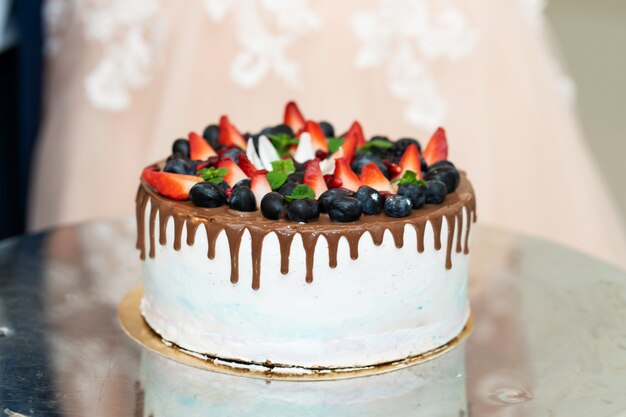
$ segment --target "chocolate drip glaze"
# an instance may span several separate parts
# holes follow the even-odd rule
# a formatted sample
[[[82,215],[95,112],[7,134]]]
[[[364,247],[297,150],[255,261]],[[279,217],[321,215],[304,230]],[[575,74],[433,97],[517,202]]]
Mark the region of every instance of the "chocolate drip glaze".
[[[252,251],[252,289],[260,289],[261,265],[263,242],[268,234],[275,233],[279,242],[281,273],[286,275],[289,270],[289,259],[293,238],[297,232],[301,236],[306,257],[306,282],[313,282],[314,255],[318,238],[322,235],[328,244],[329,266],[334,269],[338,263],[337,255],[340,238],[345,238],[348,244],[351,259],[359,258],[359,243],[364,233],[368,232],[376,246],[382,245],[385,231],[391,232],[395,246],[399,248],[404,246],[405,226],[411,225],[415,230],[417,237],[417,253],[423,253],[426,225],[430,223],[434,236],[434,249],[442,250],[442,226],[444,217],[448,226],[445,248],[446,252],[445,267],[449,270],[452,266],[452,251],[467,253],[471,223],[476,221],[474,191],[463,173],[461,183],[456,191],[448,195],[442,205],[428,205],[421,209],[413,211],[410,216],[403,218],[392,218],[384,215],[364,216],[355,223],[333,223],[325,213],[315,222],[304,225],[283,220],[277,221],[264,219],[260,212],[244,213],[224,207],[210,209],[197,207],[189,202],[174,201],[159,195],[148,183],[142,180],[136,198],[136,211],[138,236],[136,244],[142,260],[146,257],[145,226],[147,202],[150,202],[149,226],[149,257],[154,258],[156,254],[156,215],[159,215],[158,231],[160,245],[167,245],[167,223],[171,216],[174,223],[174,239],[172,244],[175,250],[180,250],[182,243],[182,231],[186,230],[186,245],[194,245],[199,226],[205,227],[208,243],[208,259],[215,259],[216,241],[222,230],[228,240],[231,262],[230,282],[237,283],[239,279],[239,254],[242,237],[246,230],[250,234]],[[463,243],[463,213],[464,209],[466,213],[465,238]]]

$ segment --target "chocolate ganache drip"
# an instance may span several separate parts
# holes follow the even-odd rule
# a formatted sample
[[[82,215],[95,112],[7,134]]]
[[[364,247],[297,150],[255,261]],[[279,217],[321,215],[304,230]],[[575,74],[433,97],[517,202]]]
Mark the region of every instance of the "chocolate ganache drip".
[[[198,227],[202,225],[206,228],[208,247],[208,259],[214,259],[216,241],[220,233],[224,232],[228,241],[231,261],[230,282],[237,283],[239,279],[239,253],[242,236],[246,230],[250,233],[252,252],[252,289],[260,289],[261,261],[264,237],[270,233],[276,233],[281,251],[280,268],[282,274],[289,273],[289,258],[292,242],[296,232],[301,236],[306,256],[306,283],[312,283],[315,248],[321,235],[327,240],[329,255],[329,265],[332,269],[338,265],[337,253],[340,237],[347,239],[351,260],[359,257],[359,242],[364,233],[369,233],[376,247],[382,244],[385,231],[390,231],[396,247],[403,248],[405,226],[410,225],[415,229],[417,237],[417,253],[423,253],[426,223],[430,222],[434,236],[434,249],[442,250],[442,227],[444,217],[448,226],[445,244],[446,255],[445,266],[448,270],[452,267],[451,252],[469,253],[468,242],[471,223],[476,221],[476,209],[474,191],[463,173],[460,185],[456,191],[447,195],[444,202],[439,205],[428,205],[421,209],[413,211],[410,216],[402,218],[392,218],[384,215],[364,216],[355,223],[334,223],[324,213],[316,223],[297,223],[280,220],[267,220],[259,211],[247,213],[232,210],[225,206],[217,208],[201,208],[184,201],[175,201],[159,195],[143,178],[137,194],[136,205],[137,229],[137,245],[142,261],[146,256],[146,209],[150,201],[148,257],[155,258],[158,213],[158,238],[160,246],[168,244],[166,232],[168,222],[171,217],[174,225],[173,248],[178,251],[182,245],[182,231],[186,229],[186,245],[193,246]],[[463,215],[464,209],[467,217],[465,239],[462,243]],[[456,231],[456,247],[452,247]]]

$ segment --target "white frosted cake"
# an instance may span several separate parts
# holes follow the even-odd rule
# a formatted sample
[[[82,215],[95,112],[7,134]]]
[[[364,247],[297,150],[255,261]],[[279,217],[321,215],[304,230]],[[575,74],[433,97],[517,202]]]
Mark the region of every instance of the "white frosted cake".
[[[219,126],[209,125],[202,137],[192,132],[188,140],[176,140],[171,158],[144,170],[137,198],[138,244],[144,264],[142,314],[152,329],[167,341],[194,355],[230,361],[234,364],[294,370],[310,369],[356,368],[397,361],[439,348],[458,336],[470,316],[467,293],[469,229],[475,218],[475,198],[467,177],[447,161],[447,143],[442,128],[435,133],[422,153],[418,141],[407,138],[395,142],[379,136],[366,141],[357,122],[341,137],[335,137],[331,124],[304,120],[294,103],[289,103],[285,113],[285,123],[252,135],[241,135],[224,116]]]

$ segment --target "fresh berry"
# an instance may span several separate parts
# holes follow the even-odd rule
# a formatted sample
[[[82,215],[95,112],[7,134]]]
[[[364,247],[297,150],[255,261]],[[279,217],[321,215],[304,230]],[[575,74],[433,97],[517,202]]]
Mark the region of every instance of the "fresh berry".
[[[305,170],[304,177],[304,184],[312,188],[315,193],[316,197],[319,197],[322,193],[328,189],[321,171],[320,166],[319,160],[315,159],[309,161]]]
[[[201,207],[213,208],[223,206],[226,202],[227,198],[224,189],[220,186],[207,181],[198,183],[193,186],[190,191],[190,198],[194,205]]]
[[[430,168],[424,177],[425,180],[439,180],[445,183],[447,188],[448,193],[455,191],[458,186],[460,182],[460,175],[456,168],[452,166],[441,165],[434,168]]]
[[[361,202],[357,199],[353,197],[338,197],[332,201],[329,216],[332,221],[341,222],[352,222],[358,220],[363,212],[363,208]]]
[[[335,133],[333,125],[331,123],[324,121],[320,121],[319,123],[320,127],[324,133],[324,134],[327,138],[334,137]]]
[[[294,188],[295,188],[300,184],[293,181],[288,181],[283,184],[279,189],[278,191],[281,195],[285,196],[286,195],[290,195]]]
[[[251,180],[250,187],[254,194],[256,199],[257,204],[260,204],[264,196],[272,191],[271,187],[267,179],[266,171],[262,170],[252,175]]]
[[[294,172],[290,174],[289,174],[287,178],[287,181],[291,181],[298,184],[303,183],[304,179],[304,176],[303,172]]]
[[[244,179],[248,178],[238,165],[230,158],[223,158],[218,163],[218,168],[225,168],[229,171],[224,177],[224,179],[228,184],[232,186],[236,184],[240,181]]]
[[[224,181],[220,182],[222,183],[216,184],[226,192],[231,189],[230,185]],[[241,184],[242,186],[243,181],[241,181],[239,183],[235,185],[235,187]],[[249,186],[249,179],[246,180],[244,180],[244,181],[248,181],[248,183],[244,185]]]
[[[315,153],[315,158],[321,161],[327,158],[328,157],[328,153],[322,150],[317,150]]]
[[[188,136],[189,138],[190,156],[191,160],[200,160],[204,161],[209,159],[210,157],[217,156],[217,153],[206,140],[195,132],[191,131]]]
[[[291,101],[287,103],[285,108],[284,119],[284,124],[288,125],[292,130],[294,132],[298,132],[303,129],[305,124],[305,120],[302,114],[297,106],[295,102]]]
[[[368,150],[384,159],[389,158],[393,158],[393,147],[381,147],[375,146]],[[391,140],[386,136],[377,135],[370,138],[369,142],[375,141],[380,142],[391,142]]]
[[[152,168],[146,168],[142,174],[143,178],[163,196],[176,200],[187,200],[189,197],[189,191],[196,183],[204,181],[200,177],[162,172],[157,171]]]
[[[256,199],[254,194],[251,189],[245,186],[241,186],[233,188],[228,202],[230,208],[236,210],[244,212],[251,212],[257,209]]]
[[[173,159],[168,161],[165,166],[163,170],[165,172],[178,174],[189,175],[195,175],[196,171],[195,166],[191,162],[184,159]]]
[[[393,163],[391,163],[388,168],[388,170],[390,178],[395,178],[399,177],[401,172],[402,172],[402,168],[398,165]]]
[[[359,188],[355,194],[354,197],[361,202],[364,214],[369,215],[373,215],[378,214],[382,211],[384,203],[384,199],[378,191],[371,187],[364,185]]]
[[[401,158],[399,164],[401,171],[398,177],[402,177],[406,171],[412,171],[416,174],[418,179],[422,178],[421,164],[420,160],[420,156],[418,147],[414,144],[410,144],[406,149]]]
[[[172,146],[172,154],[178,154],[186,158],[190,158],[190,148],[189,141],[185,139],[181,138],[175,140]]]
[[[321,194],[318,199],[318,204],[320,212],[324,213],[328,213],[332,207],[332,203],[336,198],[343,197],[350,197],[351,193],[347,190],[339,188],[333,188],[335,189],[330,189]]]
[[[343,135],[344,138],[348,138],[352,135],[354,135],[356,139],[356,145],[358,148],[362,147],[366,143],[362,128],[359,122],[358,121],[354,121],[347,132]]]
[[[425,187],[420,186],[415,184],[404,184],[398,187],[398,194],[406,197],[410,199],[412,204],[412,209],[418,209],[424,206],[426,199]]]
[[[209,124],[204,130],[202,135],[204,139],[208,142],[210,146],[217,150],[221,145],[219,141],[219,127],[215,124]]]
[[[376,164],[372,162],[364,166],[361,173],[359,177],[360,182],[364,185],[367,185],[379,191],[386,191],[392,193],[396,192],[389,180],[385,177]]]
[[[248,177],[252,177],[258,170],[248,158],[245,154],[241,153],[238,157],[238,164],[239,166],[242,170]]]
[[[277,220],[281,218],[284,214],[286,205],[284,200],[284,196],[277,192],[270,192],[263,197],[260,204],[260,208],[263,216],[271,220]]]
[[[315,200],[311,199],[302,199],[298,200],[295,200],[290,203],[287,208],[287,219],[298,222],[306,222],[310,221],[315,220],[319,217],[319,210],[318,205]]]
[[[344,158],[338,158],[335,162],[335,170],[333,176],[338,179],[342,182],[342,187],[350,190],[355,191],[362,185],[357,175],[351,170],[348,159]]]
[[[410,199],[404,196],[400,195],[396,195],[386,199],[384,205],[384,210],[386,215],[392,217],[405,217],[410,215],[412,208],[412,204]]]
[[[334,155],[338,154],[342,157],[348,160],[349,163],[351,163],[355,156],[357,145],[357,141],[358,139],[355,133],[351,132],[347,132],[345,137],[345,141]]]
[[[426,204],[440,204],[444,201],[445,197],[448,193],[446,185],[444,182],[437,180],[431,180],[427,181],[427,185],[425,189],[425,200]]]
[[[360,151],[356,153],[356,154],[354,159],[351,164],[352,170],[357,174],[361,174],[362,168],[366,165],[370,163],[375,163],[383,174],[389,179],[389,174],[388,167],[384,163],[381,157],[375,153],[369,152]]]
[[[232,147],[222,147],[220,150],[220,159],[227,158],[233,159],[232,160],[236,163],[240,162],[239,161],[239,156],[245,153],[239,148],[235,146]]]
[[[329,189],[338,188],[342,187],[343,184],[342,181],[334,177],[333,175],[328,174],[323,176],[326,184]]]
[[[310,120],[305,123],[302,132],[307,132],[311,137],[311,141],[314,151],[316,152],[320,150],[328,154],[328,145],[324,133],[318,123],[314,121]]]
[[[396,158],[400,158],[404,153],[408,146],[412,144],[416,145],[418,149],[421,153],[421,146],[419,142],[415,139],[409,138],[403,138],[394,142],[392,149],[392,153]]]
[[[286,124],[279,124],[279,125],[272,127],[269,133],[270,134],[284,134],[293,137],[295,136],[294,131]]]
[[[424,157],[429,166],[439,161],[447,159],[448,149],[447,139],[446,134],[444,129],[440,127],[435,132],[430,139],[426,147],[423,152]]]
[[[250,188],[251,184],[251,179],[247,178],[246,178],[237,182],[232,188],[236,188],[240,186],[244,186]],[[225,184],[226,189],[231,187],[225,182],[223,182],[219,185]]]
[[[439,161],[438,161],[429,166],[428,169],[434,169],[440,167],[451,167],[456,168],[454,164],[451,162],[447,160],[441,160]]]
[[[223,116],[220,118],[219,129],[219,142],[223,145],[229,147],[236,146],[241,149],[245,150],[247,145],[244,138],[235,127],[235,126],[231,124],[227,116]]]

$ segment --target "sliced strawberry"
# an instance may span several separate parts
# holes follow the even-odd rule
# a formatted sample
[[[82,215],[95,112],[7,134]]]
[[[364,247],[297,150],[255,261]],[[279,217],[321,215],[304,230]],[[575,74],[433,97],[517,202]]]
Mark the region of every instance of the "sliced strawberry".
[[[341,145],[340,149],[342,152],[342,157],[347,159],[350,164],[354,158],[357,146],[358,138],[356,133],[352,132],[345,137],[345,142]]]
[[[353,134],[356,135],[357,142],[356,145],[359,148],[363,146],[366,142],[363,131],[362,127],[358,121],[354,121],[350,128],[342,137],[346,138]]]
[[[223,158],[218,163],[218,168],[225,168],[229,171],[224,177],[224,181],[230,186],[232,187],[240,181],[244,179],[248,178],[241,168],[230,158]]]
[[[311,141],[313,148],[315,152],[321,151],[327,154],[328,152],[328,146],[327,141],[323,132],[321,128],[317,122],[309,120],[305,124],[303,130],[299,133],[305,132],[309,133],[311,137]]]
[[[260,170],[253,174],[251,178],[251,182],[250,187],[254,195],[255,195],[257,208],[260,206],[261,201],[264,196],[272,191],[271,187],[267,178],[267,170]]]
[[[296,103],[292,101],[287,103],[285,108],[284,119],[284,123],[292,129],[294,133],[296,133],[303,129],[305,124],[305,120]]]
[[[312,188],[315,192],[317,199],[325,191],[328,189],[321,170],[319,160],[313,158],[307,165],[304,174],[304,184]]]
[[[227,146],[227,147],[236,146],[244,150],[248,147],[244,138],[235,127],[235,126],[231,124],[227,116],[223,116],[220,118],[219,129],[219,135],[218,139],[221,144]]]
[[[248,158],[245,154],[239,154],[238,158],[239,166],[242,170],[248,177],[252,177],[258,170],[255,166]]]
[[[423,155],[428,165],[430,165],[436,162],[447,159],[448,151],[448,147],[446,134],[443,128],[439,127],[432,136],[429,141],[426,147],[423,151]]]
[[[217,156],[217,153],[209,143],[207,143],[205,139],[195,132],[193,131],[188,134],[190,150],[190,156],[191,160],[198,160],[205,161],[209,159],[210,157]]]
[[[357,175],[351,170],[349,161],[345,157],[336,159],[335,164],[335,170],[333,176],[342,182],[342,187],[353,191],[357,191],[360,186],[362,185]]]
[[[189,199],[189,191],[196,183],[204,181],[201,177],[163,172],[157,171],[153,169],[147,168],[142,173],[143,178],[151,185],[155,188],[158,193],[166,197],[176,200],[185,200]]]
[[[391,193],[395,193],[395,190],[390,182],[383,174],[375,163],[372,162],[365,165],[362,169],[362,171],[359,177],[360,180],[363,185],[367,185],[379,191],[386,191]]]
[[[399,165],[401,169],[399,173],[396,177],[402,177],[407,170],[414,171],[417,175],[417,179],[422,179],[421,165],[420,160],[419,150],[415,144],[412,144],[407,147],[400,160]]]

